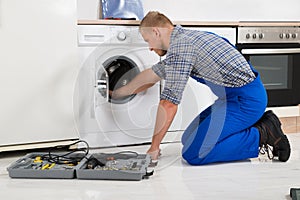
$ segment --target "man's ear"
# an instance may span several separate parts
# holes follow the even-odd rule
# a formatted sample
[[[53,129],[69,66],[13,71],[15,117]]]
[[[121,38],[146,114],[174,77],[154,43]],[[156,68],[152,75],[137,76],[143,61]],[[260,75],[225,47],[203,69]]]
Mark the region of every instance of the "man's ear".
[[[154,27],[153,26],[152,31],[155,35],[156,36],[160,36],[160,31],[158,27]]]

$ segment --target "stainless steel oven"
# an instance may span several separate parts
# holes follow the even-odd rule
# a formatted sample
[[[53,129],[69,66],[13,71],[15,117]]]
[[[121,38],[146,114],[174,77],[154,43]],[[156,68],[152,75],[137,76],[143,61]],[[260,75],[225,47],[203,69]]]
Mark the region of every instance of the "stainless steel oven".
[[[252,65],[256,70],[260,72],[261,78],[264,85],[267,90],[268,98],[269,99],[268,106],[287,106],[300,104],[300,27],[238,27],[237,36],[237,48]]]

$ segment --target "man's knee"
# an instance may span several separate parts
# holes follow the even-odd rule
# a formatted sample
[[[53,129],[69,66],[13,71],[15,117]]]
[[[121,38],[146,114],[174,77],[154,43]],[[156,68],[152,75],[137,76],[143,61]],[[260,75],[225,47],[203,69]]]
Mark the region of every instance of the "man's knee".
[[[195,153],[187,152],[183,152],[182,155],[182,157],[188,164],[193,165],[201,165],[206,163],[203,163],[204,158],[200,158],[198,153],[194,152]]]

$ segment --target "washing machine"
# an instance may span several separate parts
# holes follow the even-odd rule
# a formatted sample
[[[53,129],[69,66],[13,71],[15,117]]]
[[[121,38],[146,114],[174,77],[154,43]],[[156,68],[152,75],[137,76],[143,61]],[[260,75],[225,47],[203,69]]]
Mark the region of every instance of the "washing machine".
[[[80,138],[88,142],[90,147],[103,147],[124,145],[145,143],[151,141],[154,128],[157,108],[159,101],[160,84],[158,83],[144,92],[119,99],[111,99],[108,90],[114,90],[125,85],[129,82],[139,73],[159,61],[159,56],[149,50],[148,46],[141,36],[138,30],[138,26],[104,25],[78,25],[78,42],[80,54],[80,61],[81,68],[76,83],[74,97],[74,109],[76,112],[78,129]]]

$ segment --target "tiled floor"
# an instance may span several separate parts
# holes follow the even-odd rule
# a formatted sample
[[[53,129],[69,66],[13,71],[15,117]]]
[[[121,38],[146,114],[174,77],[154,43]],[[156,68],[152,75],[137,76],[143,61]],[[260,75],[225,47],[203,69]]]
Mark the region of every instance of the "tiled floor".
[[[213,164],[202,166],[190,166],[183,162],[180,157],[181,143],[164,144],[162,147],[162,156],[156,168],[153,176],[148,179],[140,181],[114,181],[92,180],[78,180],[74,179],[68,180],[36,179],[13,179],[9,177],[6,168],[9,164],[25,154],[25,152],[9,153],[0,153],[0,198],[5,200],[26,199],[53,200],[57,199],[70,200],[94,200],[99,199],[104,200],[133,199],[144,200],[151,199],[155,200],[160,199],[207,199],[212,200],[216,199],[261,200],[271,200],[290,199],[288,190],[292,187],[300,187],[300,133],[295,134],[288,134],[292,147],[292,152],[290,160],[285,163],[268,160],[265,156],[245,161],[217,164]],[[104,149],[100,152],[116,152],[122,150],[131,150],[143,153],[147,150],[148,146],[135,146],[133,147]],[[97,152],[101,150],[92,150]]]

